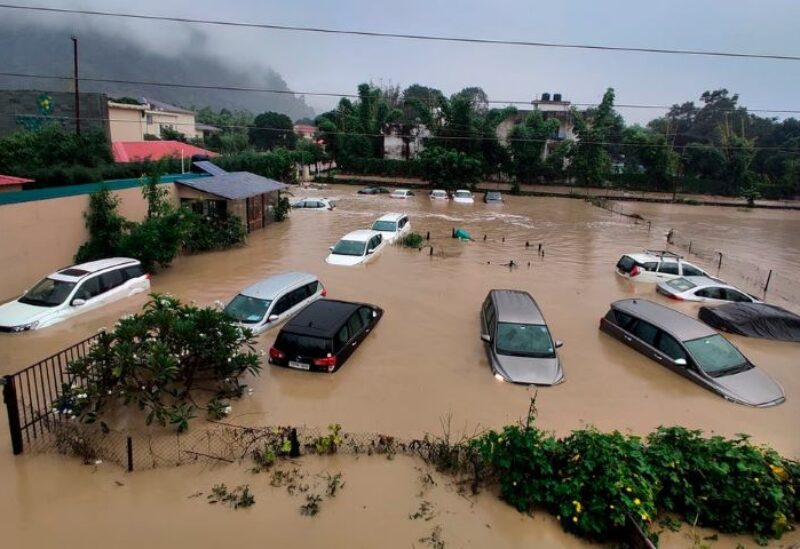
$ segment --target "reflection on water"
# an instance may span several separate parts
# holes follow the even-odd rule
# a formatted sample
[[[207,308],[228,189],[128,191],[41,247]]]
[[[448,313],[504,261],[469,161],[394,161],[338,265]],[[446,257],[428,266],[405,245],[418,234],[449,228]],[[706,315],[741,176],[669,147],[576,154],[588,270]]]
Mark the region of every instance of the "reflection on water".
[[[663,368],[598,331],[598,322],[612,300],[633,296],[651,299],[696,315],[696,305],[671,302],[655,294],[653,285],[636,285],[615,276],[613,268],[621,253],[664,246],[665,234],[575,199],[508,197],[504,205],[433,203],[423,195],[400,201],[383,196],[358,196],[354,187],[340,187],[305,194],[336,198],[335,211],[293,211],[288,221],[251,235],[246,248],[181,258],[171,268],[153,278],[153,289],[205,304],[228,299],[258,279],[289,270],[308,271],[320,276],[331,297],[373,303],[386,310],[380,325],[339,372],[329,376],[267,366],[259,378],[248,380],[255,394],[233,404],[233,422],[253,424],[342,424],[347,431],[384,432],[408,437],[441,430],[440,419],[452,412],[453,425],[470,432],[479,427],[495,427],[515,420],[526,412],[533,389],[499,382],[492,378],[479,334],[478,315],[481,302],[492,287],[529,290],[542,308],[554,338],[566,342],[561,351],[567,382],[538,391],[539,426],[562,433],[586,424],[644,433],[660,425],[680,424],[728,435],[744,431],[792,456],[800,455],[796,418],[800,416],[800,381],[797,345],[731,337],[744,353],[785,387],[787,403],[764,410],[734,405]],[[739,252],[771,256],[780,268],[795,269],[800,263],[797,241],[784,237],[784,222],[797,233],[797,213],[747,218],[747,230],[741,230],[740,215],[735,209],[703,210],[691,206],[645,205],[641,215],[668,220],[703,233],[713,212],[713,231],[736,239]],[[409,213],[413,231],[430,234],[434,255],[390,246],[368,265],[350,268],[327,265],[324,261],[329,246],[350,230],[367,227],[373,219],[391,210]],[[114,322],[117,317],[141,307],[145,297],[137,297],[41,332],[0,338],[0,373],[12,372]],[[469,230],[475,241],[465,242],[450,238],[453,227]],[[272,330],[259,337],[259,346],[268,349],[278,331]],[[518,268],[502,266],[513,260]]]

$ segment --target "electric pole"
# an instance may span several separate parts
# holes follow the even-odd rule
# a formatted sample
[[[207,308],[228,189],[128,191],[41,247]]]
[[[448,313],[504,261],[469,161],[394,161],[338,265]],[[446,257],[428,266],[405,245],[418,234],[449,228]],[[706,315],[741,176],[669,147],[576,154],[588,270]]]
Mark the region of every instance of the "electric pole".
[[[74,75],[73,77],[74,85],[75,113],[75,121],[76,133],[80,136],[81,130],[80,105],[79,82],[78,46],[78,38],[72,34],[71,38],[73,45]]]

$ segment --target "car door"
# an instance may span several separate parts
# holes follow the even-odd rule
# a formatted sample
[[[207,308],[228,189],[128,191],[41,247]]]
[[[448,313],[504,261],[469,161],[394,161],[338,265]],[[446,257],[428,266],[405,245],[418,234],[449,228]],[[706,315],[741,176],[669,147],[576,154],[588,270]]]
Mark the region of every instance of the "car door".
[[[669,280],[675,278],[679,276],[680,268],[678,262],[670,261],[664,261],[662,260],[658,267],[656,274],[656,278],[660,280]]]
[[[724,289],[719,287],[713,286],[707,286],[709,287],[702,288],[696,291],[694,295],[699,298],[703,301],[723,301],[726,299],[726,295]]]
[[[680,262],[681,272],[682,270],[682,276],[708,276],[705,272],[698,268],[688,263]]]
[[[285,313],[291,308],[290,295],[291,292],[287,292],[277,299],[267,315],[267,318],[274,315],[278,315],[278,318],[268,323],[271,325],[283,321],[286,317]]]
[[[125,278],[121,269],[115,269],[104,273],[100,276],[101,292],[101,297],[102,303],[110,303],[128,296],[128,290],[125,286]]]
[[[371,332],[375,325],[377,321],[377,315],[375,311],[369,307],[363,306],[358,309],[358,313],[361,317],[364,328],[364,332],[362,338],[363,340]]]
[[[659,333],[659,329],[650,323],[636,318],[630,327],[629,332],[632,337],[629,343],[642,353],[652,358],[657,354],[656,347],[656,341]]]
[[[755,301],[751,297],[735,289],[731,288],[724,288],[723,290],[726,300],[728,301],[740,303],[749,303]]]
[[[101,289],[100,276],[94,276],[81,282],[72,298],[70,303],[73,308],[70,312],[76,314],[88,311],[98,307],[102,304],[102,293]],[[82,305],[72,305],[77,299],[85,301]]]
[[[357,309],[350,316],[346,324],[348,331],[349,338],[347,342],[345,354],[342,358],[343,361],[347,359],[354,351],[363,340],[365,335],[363,320]]]

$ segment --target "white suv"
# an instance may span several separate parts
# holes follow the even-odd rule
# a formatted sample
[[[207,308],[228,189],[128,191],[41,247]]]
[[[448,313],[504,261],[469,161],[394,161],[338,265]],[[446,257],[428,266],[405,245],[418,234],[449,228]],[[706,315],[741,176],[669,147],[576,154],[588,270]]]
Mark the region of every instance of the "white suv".
[[[63,321],[77,315],[135,294],[146,292],[150,287],[149,275],[145,273],[140,262],[129,258],[110,258],[72,266],[60,270],[43,279],[19,298],[0,306],[0,332],[20,332],[44,328]]]
[[[667,251],[646,250],[640,253],[633,253],[622,255],[616,266],[616,273],[623,277],[636,282],[647,282],[654,283],[673,279],[684,276],[710,276],[700,268],[688,262],[684,261],[680,255]]]
[[[372,226],[372,230],[380,232],[385,242],[392,243],[399,238],[410,232],[411,226],[408,216],[400,213],[388,213],[376,220]]]
[[[335,246],[330,247],[331,252],[326,259],[327,263],[335,265],[351,266],[370,261],[374,256],[386,246],[386,244],[381,233],[373,230],[357,230],[349,233],[340,239]]]

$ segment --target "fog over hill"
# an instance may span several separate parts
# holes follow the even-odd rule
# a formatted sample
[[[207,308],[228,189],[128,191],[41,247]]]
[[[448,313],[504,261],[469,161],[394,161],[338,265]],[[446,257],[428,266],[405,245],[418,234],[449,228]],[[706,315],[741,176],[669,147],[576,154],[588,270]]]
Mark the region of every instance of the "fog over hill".
[[[226,59],[223,52],[213,51],[206,32],[190,29],[170,35],[152,28],[140,33],[140,27],[112,24],[101,25],[72,20],[39,20],[29,17],[0,17],[0,72],[71,76],[73,67],[71,34],[79,36],[80,52],[80,73],[82,77],[170,83],[251,87],[288,90],[287,82],[266,64],[248,64],[240,59]],[[111,96],[147,97],[189,108],[209,106],[216,109],[244,109],[257,114],[269,110],[284,113],[294,119],[314,116],[314,110],[306,104],[304,98],[289,94],[262,93],[106,83],[81,82],[81,91],[103,92]],[[0,75],[0,88],[63,91],[72,90],[72,81],[5,77]]]

